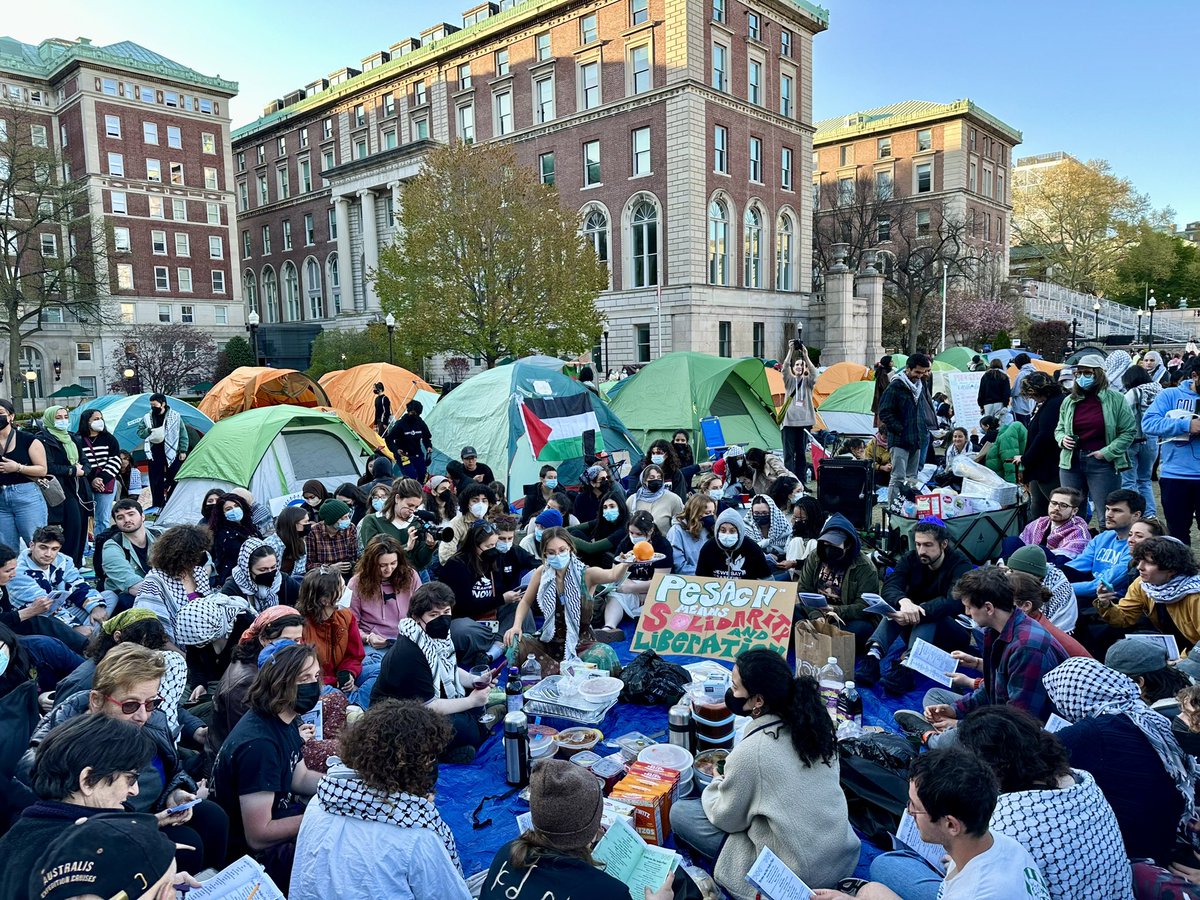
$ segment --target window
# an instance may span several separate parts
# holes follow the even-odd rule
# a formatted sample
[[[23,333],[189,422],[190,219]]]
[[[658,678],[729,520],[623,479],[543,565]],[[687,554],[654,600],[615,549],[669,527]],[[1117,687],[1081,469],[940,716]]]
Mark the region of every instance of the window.
[[[727,91],[728,73],[728,59],[729,51],[724,45],[714,43],[712,47],[712,61],[711,86],[715,89],[721,91]]]
[[[121,191],[111,191],[110,196],[111,208],[113,214],[125,215],[128,213],[127,204],[127,196],[125,192]]]
[[[284,157],[287,153],[287,146],[286,135],[277,138],[277,157]]]
[[[118,115],[105,115],[105,122],[106,136],[114,138],[122,138],[121,127],[121,121]]]
[[[184,186],[184,174],[182,164],[178,163],[169,163],[169,176],[171,185]]]
[[[765,323],[761,322],[752,322],[752,355],[759,358],[765,358]]]
[[[747,97],[749,102],[758,105],[762,104],[763,65],[760,61],[751,59],[748,65],[748,78]]]
[[[780,216],[777,228],[776,241],[776,289],[780,291],[795,291],[795,283],[794,272],[795,268],[794,253],[795,230],[792,217],[785,213]],[[762,353],[755,353],[761,357]]]
[[[93,360],[93,346],[91,342],[76,342],[76,357],[78,362],[89,362]]]
[[[509,51],[506,47],[495,52],[495,69],[497,77],[504,77],[510,75],[509,56]]]
[[[354,140],[354,155],[355,159],[365,159],[368,154],[368,143],[366,137]]]
[[[305,284],[308,301],[308,315],[310,319],[320,319],[325,317],[320,268],[315,259],[309,258],[305,264]]]
[[[875,190],[876,198],[880,200],[888,200],[892,198],[894,193],[893,180],[893,174],[889,169],[875,172]]]
[[[749,177],[751,181],[758,182],[762,182],[762,139],[752,136],[749,140]]]
[[[336,209],[335,207],[330,207],[327,211],[327,227],[330,241],[336,240],[338,235]]]
[[[744,219],[744,285],[749,288],[759,289],[763,287],[762,271],[762,217],[760,212],[755,206],[749,206],[746,211]]]
[[[263,271],[262,280],[263,300],[266,322],[277,322],[279,317],[278,296],[278,282],[274,270],[269,267]]]
[[[213,235],[208,237],[210,259],[224,259],[223,242],[223,238],[217,235]]]
[[[158,159],[146,159],[147,180],[151,182],[162,183],[161,163]]]
[[[195,307],[191,305],[181,305],[181,317],[180,319],[182,323],[190,324],[194,323],[194,313]]]
[[[855,199],[855,184],[853,178],[845,177],[838,178],[838,206],[848,206],[853,204]]]
[[[268,183],[267,177],[264,173],[257,176],[258,192],[258,205],[265,205],[269,202]]]
[[[780,52],[782,56],[792,58],[792,43],[793,35],[788,29],[780,29]]]
[[[178,291],[184,293],[193,293],[192,272],[191,268],[185,267],[177,268],[177,277]],[[190,323],[193,321],[192,311],[193,307],[185,305],[182,309],[181,322]]]
[[[761,20],[759,14],[752,12],[747,12],[747,22],[748,36],[754,40],[761,40]]]
[[[732,358],[732,323],[729,321],[719,321],[718,326],[718,355],[727,358]]]
[[[256,312],[258,311],[257,281],[253,272],[247,270],[243,277],[243,291],[246,303],[249,309]]]
[[[285,219],[282,223],[282,248],[284,251],[288,251],[292,249],[292,243],[291,222]]]
[[[880,216],[877,221],[877,243],[884,243],[890,241],[891,220],[891,216]]]
[[[977,132],[975,128],[971,128],[969,131],[969,148],[971,151],[975,151],[977,147]]]
[[[929,210],[917,210],[915,215],[917,236],[923,237],[931,235],[931,222]]]
[[[114,239],[114,252],[131,252],[130,231],[129,227],[117,227],[113,229]]]
[[[218,170],[214,167],[204,167],[204,182],[206,190],[218,190]]]
[[[986,197],[992,197],[993,191],[993,174],[991,168],[985,164],[982,171],[982,194]]]
[[[323,150],[322,155],[322,162],[324,171],[331,169],[335,166],[335,150],[332,148]]]
[[[223,270],[213,270],[211,273],[211,286],[213,294],[225,294],[225,274]]]
[[[256,148],[256,163],[261,166],[265,161],[265,149],[264,145],[260,144]]]
[[[983,241],[989,241],[991,236],[990,233],[991,216],[985,212],[983,215]]]
[[[512,98],[511,91],[505,91],[494,95],[496,133],[499,137],[511,133],[514,129]]]
[[[581,97],[581,109],[586,110],[594,108],[600,105],[601,101],[600,72],[600,64],[596,62],[591,62],[580,65],[579,74]]]
[[[458,130],[459,136],[466,144],[473,144],[475,137],[475,129],[473,104],[466,104],[458,107]]]
[[[650,63],[650,50],[649,45],[641,45],[631,49],[629,53],[630,85],[632,94],[637,94],[649,91],[652,87],[652,75]]]
[[[551,56],[550,32],[544,32],[535,36],[535,57],[538,62],[549,60]]]
[[[57,236],[52,233],[42,233],[40,236],[40,252],[43,257],[54,258],[58,256],[58,247]]]
[[[649,0],[630,0],[630,13],[631,25],[635,26],[649,22]]]
[[[854,160],[853,145],[844,145],[839,148],[839,166],[844,167],[854,164]]]
[[[214,307],[215,325],[228,325],[228,306],[218,305]]]
[[[298,164],[300,187],[300,193],[309,193],[312,189],[312,180],[311,161],[307,158],[299,160]]]
[[[154,269],[155,291],[170,291],[170,286],[169,269],[165,266],[156,266]],[[171,321],[169,318],[164,321]]]
[[[354,108],[354,118],[356,127],[364,127],[366,123],[366,114],[364,104],[357,104]]]
[[[152,248],[153,255],[167,255],[167,245],[166,232],[162,230],[151,230]]]
[[[471,70],[469,64],[460,64],[457,69],[458,86],[460,90],[466,90],[472,88]]]
[[[44,148],[48,148],[48,132],[46,126],[42,125],[31,125],[31,144],[35,147]]]
[[[651,361],[650,324],[639,324],[634,326],[635,330],[635,341],[637,356],[637,362],[644,363]]]
[[[184,232],[175,232],[174,237],[175,255],[179,257],[190,257],[190,242],[189,235]]]
[[[151,196],[148,198],[149,204],[149,214],[151,218],[161,219],[165,219],[164,204],[164,198],[157,196]]]
[[[243,258],[248,258],[252,256],[252,249],[250,232],[248,229],[242,231],[242,242]]]
[[[932,167],[931,163],[921,163],[915,166],[916,186],[916,193],[929,193],[932,189]]]
[[[272,252],[271,247],[271,234],[269,225],[263,225],[261,231],[262,236],[263,254],[268,255]]]
[[[996,198],[1002,202],[1006,202],[1005,182],[1005,175],[1001,172],[996,173]]]
[[[725,174],[729,174],[728,145],[728,131],[726,127],[718,125],[714,127],[714,172]]]
[[[597,17],[595,13],[591,13],[584,16],[580,19],[580,44],[586,45],[596,41],[598,37]]]
[[[289,261],[283,266],[284,314],[284,321],[300,321],[299,282],[296,267]]]
[[[781,74],[780,79],[780,104],[779,111],[782,116],[791,118],[793,114],[793,104],[794,80],[791,75]]]
[[[144,143],[154,145],[158,145],[158,129],[157,124],[149,122],[143,122],[143,133]]]
[[[549,122],[555,118],[555,81],[553,75],[537,79],[534,83],[535,105],[535,115],[538,124]]]
[[[709,265],[708,282],[714,285],[727,285],[729,272],[728,265],[729,219],[728,210],[723,200],[716,199],[710,204],[708,215],[708,261]]]
[[[221,225],[221,204],[218,202],[206,202],[206,220],[208,225]]]
[[[102,79],[102,93],[111,96],[118,96],[118,90],[117,81],[114,79]]]
[[[655,205],[645,200],[640,200],[634,205],[631,218],[632,236],[632,281],[635,288],[654,286],[659,283],[658,272],[658,211]]]
[[[110,152],[107,154],[108,164],[108,173],[113,176],[124,177],[125,173],[124,166],[123,154]]]
[[[877,139],[877,158],[882,159],[892,157],[892,144],[891,137],[882,137]]]
[[[608,219],[604,212],[594,208],[588,214],[584,221],[583,233],[585,238],[592,246],[598,260],[606,264],[608,263]]]
[[[726,17],[726,0],[713,0],[712,7],[712,17],[714,21],[720,22],[724,22]]]
[[[328,281],[330,288],[332,311],[334,315],[340,314],[341,310],[340,272],[337,254],[335,253],[329,256],[327,263],[327,267]]]
[[[589,187],[601,184],[601,166],[600,141],[591,141],[585,143],[583,147],[584,175],[584,187]]]
[[[331,138],[333,133],[333,122],[332,118],[324,118],[322,124],[322,139],[327,140]]]
[[[793,189],[793,151],[789,148],[785,147],[781,149],[781,189],[789,191]]]
[[[145,87],[141,87],[139,92],[141,101],[147,103],[156,103],[156,94],[153,88]]]
[[[917,132],[917,152],[932,150],[932,133],[930,129],[922,129]]]
[[[427,84],[425,80],[421,80],[414,83],[414,105],[417,106],[425,105],[428,101]]]
[[[298,145],[301,150],[309,147],[309,131],[307,126],[298,129]],[[385,110],[390,99],[394,104],[394,95],[389,94],[385,98]]]
[[[635,129],[632,133],[632,175],[636,176],[651,174],[651,135],[649,127]]]
[[[539,156],[539,176],[542,184],[551,186],[555,184],[555,156],[553,152],[544,153]]]
[[[125,290],[134,290],[134,284],[133,269],[132,265],[123,263],[116,266],[117,272],[117,283],[118,289]],[[126,304],[122,304],[122,311],[124,317]],[[131,315],[128,320],[131,324],[133,320]]]

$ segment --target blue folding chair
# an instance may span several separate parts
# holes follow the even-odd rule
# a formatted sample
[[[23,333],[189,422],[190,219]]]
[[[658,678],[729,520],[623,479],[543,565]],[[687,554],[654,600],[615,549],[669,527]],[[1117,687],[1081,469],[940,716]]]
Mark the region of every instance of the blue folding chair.
[[[700,427],[702,436],[704,440],[710,461],[715,461],[721,458],[731,445],[726,443],[719,417],[715,416],[707,416],[700,419]]]

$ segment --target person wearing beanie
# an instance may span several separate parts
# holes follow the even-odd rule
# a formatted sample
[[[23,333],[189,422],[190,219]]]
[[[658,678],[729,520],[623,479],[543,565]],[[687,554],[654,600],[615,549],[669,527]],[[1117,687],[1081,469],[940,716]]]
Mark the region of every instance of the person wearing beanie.
[[[533,827],[502,847],[496,854],[483,885],[479,900],[508,900],[515,898],[569,897],[573,900],[613,900],[630,896],[629,888],[622,882],[598,868],[591,854],[592,845],[599,835],[603,804],[602,783],[588,771],[568,761],[549,759],[538,763],[530,775],[530,811]],[[662,887],[645,895],[653,900],[669,900],[675,895],[670,878]]]
[[[548,508],[541,511],[535,518],[531,527],[518,546],[535,557],[540,557],[541,553],[540,547],[543,533],[548,529],[563,527],[563,516],[558,509]]]
[[[1048,561],[1043,550],[1035,546],[1026,546],[1019,548],[1010,554],[1006,564],[1009,569],[1034,576],[1049,591],[1050,597],[1041,611],[1047,619],[1064,632],[1073,633],[1078,617],[1078,601],[1072,584],[1059,566]]]
[[[323,568],[336,570],[346,578],[350,576],[361,553],[358,532],[352,520],[351,506],[337,499],[326,499],[318,510],[318,523],[311,528],[305,538],[307,553],[307,570],[311,572]]]

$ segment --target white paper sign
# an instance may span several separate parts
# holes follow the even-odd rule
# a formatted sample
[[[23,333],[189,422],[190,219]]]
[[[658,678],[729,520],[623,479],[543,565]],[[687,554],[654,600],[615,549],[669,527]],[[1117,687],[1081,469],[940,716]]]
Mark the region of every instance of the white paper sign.
[[[957,672],[958,662],[949,653],[922,639],[917,639],[902,664],[940,684],[950,688],[952,681],[950,674]]]
[[[983,373],[959,372],[945,373],[954,412],[953,424],[970,430],[978,427],[981,416],[978,404],[978,392]]]
[[[273,498],[269,502],[269,506],[272,516],[277,517],[286,506],[293,505],[299,502],[303,502],[303,492],[292,493]]]

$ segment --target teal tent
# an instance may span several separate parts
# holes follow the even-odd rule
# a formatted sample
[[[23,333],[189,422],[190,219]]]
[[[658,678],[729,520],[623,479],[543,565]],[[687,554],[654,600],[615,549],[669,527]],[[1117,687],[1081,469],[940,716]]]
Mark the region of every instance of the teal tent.
[[[142,451],[145,440],[137,435],[137,429],[146,414],[150,412],[149,393],[129,394],[111,394],[99,396],[71,412],[70,429],[77,432],[82,413],[86,410],[101,410],[107,429],[116,439],[121,449],[136,452]],[[168,407],[179,413],[184,424],[189,428],[193,445],[198,437],[207,433],[213,426],[212,420],[193,406],[173,396],[167,396]]]
[[[948,348],[934,357],[935,362],[945,362],[958,371],[969,371],[973,358],[978,355],[977,351],[967,347],[956,347]]]

